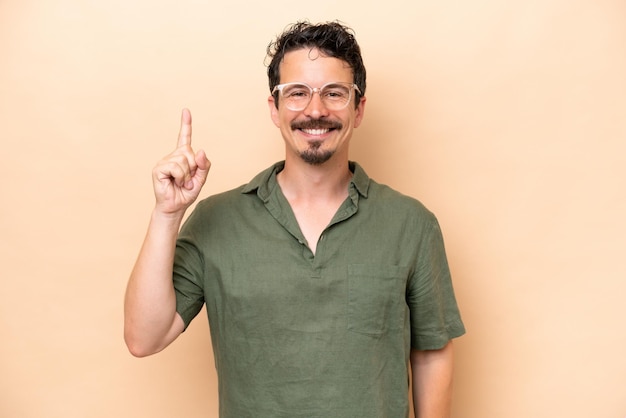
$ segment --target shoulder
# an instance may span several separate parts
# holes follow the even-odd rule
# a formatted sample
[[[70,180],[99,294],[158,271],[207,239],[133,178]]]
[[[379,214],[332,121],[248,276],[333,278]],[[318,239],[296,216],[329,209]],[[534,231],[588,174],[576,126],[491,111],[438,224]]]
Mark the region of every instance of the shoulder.
[[[414,197],[405,194],[387,185],[379,183],[370,179],[370,186],[368,195],[366,200],[367,204],[380,210],[391,213],[397,216],[410,217],[414,217],[422,221],[437,221],[434,213],[425,206],[421,201]]]
[[[237,207],[247,202],[251,204],[258,203],[271,193],[271,189],[276,185],[275,177],[277,172],[281,170],[284,166],[284,161],[280,161],[260,172],[247,183],[226,191],[214,194],[204,199],[197,204],[195,211],[205,211],[223,208],[228,208]]]
[[[400,215],[412,215],[427,218],[434,218],[433,213],[420,201],[416,198],[405,194],[385,184],[380,183],[368,176],[365,170],[355,161],[350,162],[351,169],[354,173],[352,184],[353,190],[357,191],[361,198],[359,205],[368,210],[372,209],[378,212],[382,212]]]
[[[210,212],[213,216],[220,213],[229,211],[241,205],[244,200],[249,200],[250,195],[243,193],[245,185],[242,185],[232,189],[212,195],[199,201],[193,210],[193,214],[205,214]]]
[[[253,206],[254,204],[252,196],[242,193],[243,185],[239,187],[223,192],[212,195],[199,201],[190,213],[181,229],[180,237],[194,237],[199,240],[205,241],[211,237],[222,237],[239,224],[241,224],[242,219],[250,218],[254,211]]]

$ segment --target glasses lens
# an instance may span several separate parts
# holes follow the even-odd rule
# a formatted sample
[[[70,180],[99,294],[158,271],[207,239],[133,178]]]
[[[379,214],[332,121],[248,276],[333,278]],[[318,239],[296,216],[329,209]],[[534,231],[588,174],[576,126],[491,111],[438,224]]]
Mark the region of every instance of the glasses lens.
[[[310,101],[312,93],[311,88],[303,84],[294,83],[292,84],[285,85],[281,92],[286,105],[289,109],[296,110],[301,110],[305,108]]]
[[[329,84],[324,86],[320,92],[320,95],[325,106],[330,109],[341,109],[345,107],[348,103],[350,99],[351,93],[351,86],[346,84]]]

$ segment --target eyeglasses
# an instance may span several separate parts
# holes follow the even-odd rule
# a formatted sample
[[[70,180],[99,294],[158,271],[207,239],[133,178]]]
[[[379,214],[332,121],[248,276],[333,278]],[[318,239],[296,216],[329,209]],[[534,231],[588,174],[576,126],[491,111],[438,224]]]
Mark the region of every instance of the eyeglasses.
[[[355,89],[359,94],[361,93],[357,85],[352,83],[338,82],[330,82],[319,88],[313,88],[305,83],[294,82],[276,85],[271,92],[273,96],[278,90],[281,99],[289,110],[296,111],[302,111],[308,106],[312,99],[314,93],[318,93],[322,102],[327,109],[332,110],[340,110],[345,108],[350,102],[352,98],[352,93]]]

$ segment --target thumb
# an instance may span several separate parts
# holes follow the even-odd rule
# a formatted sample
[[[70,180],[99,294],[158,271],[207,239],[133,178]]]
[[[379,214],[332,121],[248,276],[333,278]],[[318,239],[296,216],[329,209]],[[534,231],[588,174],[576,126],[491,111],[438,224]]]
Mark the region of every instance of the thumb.
[[[208,159],[205,152],[203,150],[199,150],[195,156],[195,161],[197,166],[196,170],[196,174],[202,182],[206,179],[211,165],[211,163]]]

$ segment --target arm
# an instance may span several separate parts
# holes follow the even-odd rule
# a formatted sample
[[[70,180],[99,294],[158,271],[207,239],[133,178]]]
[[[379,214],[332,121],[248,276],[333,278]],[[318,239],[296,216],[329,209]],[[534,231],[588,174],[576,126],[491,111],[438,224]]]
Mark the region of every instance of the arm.
[[[160,351],[172,342],[184,329],[184,322],[176,310],[176,301],[172,278],[173,264],[177,236],[186,209],[196,200],[205,181],[211,164],[203,151],[194,153],[191,147],[191,116],[188,110],[184,110],[181,120],[181,126],[177,149],[159,162],[153,170],[153,183],[156,202],[145,239],[127,285],[124,307],[124,336],[127,346],[132,354],[139,357],[150,355]]]
[[[444,348],[436,350],[412,350],[410,357],[412,372],[413,399],[415,418],[448,418],[450,414],[452,390],[453,350],[452,341],[449,341]]]

